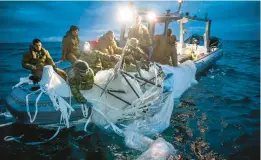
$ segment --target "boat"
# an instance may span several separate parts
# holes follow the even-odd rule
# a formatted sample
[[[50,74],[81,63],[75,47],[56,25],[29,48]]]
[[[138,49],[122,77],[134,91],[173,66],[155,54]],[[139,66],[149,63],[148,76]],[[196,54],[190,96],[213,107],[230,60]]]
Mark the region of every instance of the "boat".
[[[143,17],[143,23],[147,23],[150,34],[154,37],[156,23],[164,23],[164,28],[163,35],[166,37],[168,26],[171,22],[178,22],[180,25],[180,37],[177,46],[179,66],[174,67],[151,62],[149,70],[141,70],[141,75],[137,72],[126,72],[120,67],[112,69],[100,71],[95,75],[95,84],[91,90],[81,92],[88,101],[86,105],[76,103],[75,99],[71,96],[70,89],[66,82],[55,73],[50,66],[45,66],[43,77],[39,84],[33,84],[28,77],[21,78],[19,83],[13,88],[11,93],[6,97],[6,105],[8,110],[13,116],[17,123],[38,125],[42,127],[56,126],[71,127],[78,123],[84,124],[84,130],[87,131],[87,125],[92,122],[104,129],[109,129],[114,131],[120,135],[124,135],[123,130],[127,126],[133,126],[133,122],[137,120],[147,125],[152,122],[143,120],[147,117],[156,119],[154,126],[158,126],[157,132],[162,132],[168,127],[171,114],[173,109],[174,99],[180,97],[184,92],[187,89],[196,82],[195,77],[213,65],[222,57],[223,51],[221,47],[222,40],[216,37],[209,38],[211,20],[206,18],[200,18],[179,14],[179,12],[171,13],[169,9],[167,13],[154,15],[147,17],[152,12],[148,11],[138,12],[139,15]],[[207,23],[204,37],[193,35],[184,41],[184,24],[190,21],[199,21]],[[127,42],[125,35],[127,30],[126,26],[123,22],[121,29],[119,44],[126,47]],[[198,41],[203,40],[203,46],[197,43],[193,43],[193,39],[198,39]],[[55,85],[50,80],[53,75],[56,78]],[[54,96],[53,89],[57,92]],[[164,117],[159,121],[160,116]],[[190,50],[190,54],[186,53]]]

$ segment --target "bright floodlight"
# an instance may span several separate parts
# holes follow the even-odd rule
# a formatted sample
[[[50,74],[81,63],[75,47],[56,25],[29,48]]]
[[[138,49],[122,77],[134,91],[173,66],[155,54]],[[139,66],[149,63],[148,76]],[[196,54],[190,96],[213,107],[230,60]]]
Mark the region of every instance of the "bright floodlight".
[[[153,12],[149,12],[147,16],[150,21],[153,20],[157,19],[156,18],[156,14]]]
[[[125,8],[121,8],[118,13],[119,20],[123,22],[130,21],[132,17],[132,10],[130,8],[126,7]]]

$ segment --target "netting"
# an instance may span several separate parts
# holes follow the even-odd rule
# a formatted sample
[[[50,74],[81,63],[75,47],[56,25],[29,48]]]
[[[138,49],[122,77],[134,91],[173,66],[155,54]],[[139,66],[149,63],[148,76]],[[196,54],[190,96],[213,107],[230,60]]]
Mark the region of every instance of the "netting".
[[[160,66],[155,64],[151,66],[149,71],[141,70],[142,79],[143,78],[150,81],[148,82],[144,81],[133,73],[118,72],[115,78],[106,87],[105,93],[101,95],[106,84],[113,73],[113,69],[101,71],[97,73],[94,80],[95,84],[92,89],[81,92],[91,105],[92,112],[91,115],[87,118],[89,108],[85,105],[81,106],[83,114],[83,119],[86,118],[83,130],[87,131],[87,127],[90,122],[94,123],[102,129],[113,131],[117,134],[125,138],[126,145],[137,150],[144,151],[150,148],[143,157],[149,156],[153,151],[153,144],[159,143],[166,148],[164,154],[174,153],[174,148],[168,143],[161,139],[154,141],[150,138],[164,131],[170,124],[170,120],[174,105],[174,98],[180,97],[192,84],[196,83],[195,77],[196,67],[192,61],[188,61],[174,68],[169,66]],[[66,83],[59,75],[54,72],[50,66],[46,66],[43,73],[43,77],[40,83],[41,88],[41,92],[36,100],[36,109],[42,93],[48,94],[56,110],[61,112],[61,119],[67,127],[69,127],[71,114],[74,110],[69,103],[64,100],[64,97],[70,97],[71,95],[70,87]],[[164,73],[165,77],[159,76],[160,68]],[[37,114],[36,112],[32,120],[33,121]]]

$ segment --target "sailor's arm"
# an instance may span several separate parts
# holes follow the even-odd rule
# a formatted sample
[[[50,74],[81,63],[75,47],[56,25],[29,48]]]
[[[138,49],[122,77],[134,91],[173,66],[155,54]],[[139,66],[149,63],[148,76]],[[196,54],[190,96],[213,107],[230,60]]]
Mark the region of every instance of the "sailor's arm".
[[[68,39],[66,38],[64,38],[62,42],[62,55],[61,60],[65,60],[69,50],[69,46]]]
[[[152,40],[150,35],[148,29],[144,27],[144,29],[143,29],[146,41],[146,45],[149,46],[153,45],[152,44]]]
[[[102,62],[107,61],[117,61],[119,58],[116,57],[120,55],[108,55],[98,51],[97,50],[96,54],[98,57]]]
[[[112,45],[112,47],[114,51],[115,54],[117,54],[121,55],[122,53],[122,51],[123,49],[117,46],[116,42],[114,41]]]
[[[105,45],[108,43],[104,42],[103,38],[102,40],[101,38],[98,42],[97,47],[98,50],[103,53],[108,54],[109,54],[109,51],[107,47],[109,46]]]
[[[82,103],[82,104],[87,102],[87,101],[82,95],[80,92],[80,90],[79,83],[77,78],[70,78],[69,81],[70,86],[72,94],[75,99],[78,103]]]
[[[55,64],[52,58],[47,50],[45,50],[46,54],[46,64],[49,65],[55,66]]]
[[[128,32],[128,39],[133,38],[134,38],[133,35],[133,28],[130,28]]]
[[[88,90],[92,89],[94,82],[94,76],[90,70],[86,75],[85,74],[84,80],[81,85],[81,88],[84,90]]]
[[[103,52],[96,50],[95,49],[95,53],[96,57],[102,61],[106,60],[104,61],[106,61],[110,59],[110,55],[106,54],[103,53]]]
[[[73,96],[78,103],[82,103],[83,104],[87,102],[87,101],[82,95],[80,92],[79,87],[79,85],[70,85],[71,91]]]
[[[23,68],[27,69],[32,70],[36,69],[36,66],[31,64],[30,63],[32,57],[31,57],[30,53],[26,52],[23,56],[22,63]]]
[[[100,46],[99,51],[100,51],[104,53],[109,54],[109,50],[106,48],[105,47],[105,46],[101,47]]]

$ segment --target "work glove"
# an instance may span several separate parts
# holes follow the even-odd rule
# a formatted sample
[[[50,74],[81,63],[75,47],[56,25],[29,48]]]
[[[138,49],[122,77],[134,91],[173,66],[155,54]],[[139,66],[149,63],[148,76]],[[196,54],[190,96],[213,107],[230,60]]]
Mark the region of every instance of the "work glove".
[[[54,71],[57,72],[57,67],[58,66],[54,65],[52,66]]]
[[[38,84],[39,83],[41,79],[39,77],[35,76],[30,76],[29,79],[33,81],[34,84]]]

